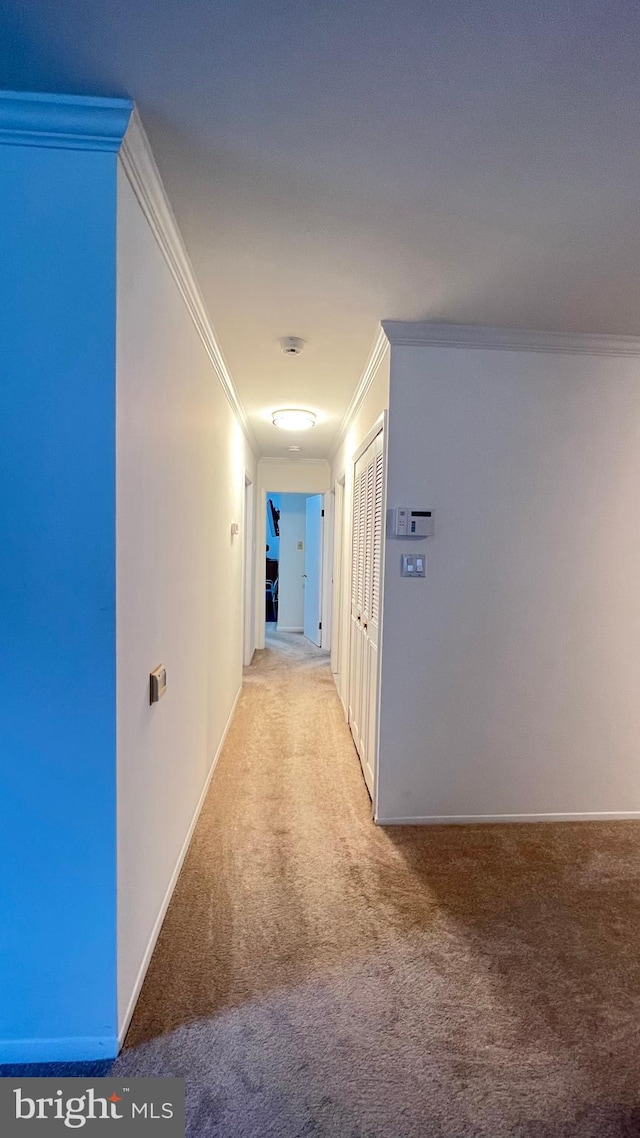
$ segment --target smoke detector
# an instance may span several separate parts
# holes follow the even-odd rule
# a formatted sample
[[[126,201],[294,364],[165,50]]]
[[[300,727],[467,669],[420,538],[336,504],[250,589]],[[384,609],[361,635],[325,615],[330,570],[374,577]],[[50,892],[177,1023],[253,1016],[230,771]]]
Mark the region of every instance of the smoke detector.
[[[279,341],[282,352],[288,355],[297,355],[301,353],[305,345],[304,340],[298,337],[289,336],[291,337],[284,337]]]

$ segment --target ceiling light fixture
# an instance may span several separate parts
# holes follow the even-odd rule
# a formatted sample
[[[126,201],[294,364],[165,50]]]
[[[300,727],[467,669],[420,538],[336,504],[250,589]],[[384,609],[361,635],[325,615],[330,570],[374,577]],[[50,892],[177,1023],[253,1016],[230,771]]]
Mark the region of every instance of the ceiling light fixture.
[[[316,416],[314,412],[304,409],[287,408],[275,410],[272,414],[272,421],[275,426],[285,430],[296,431],[307,430],[314,426],[316,421]]]

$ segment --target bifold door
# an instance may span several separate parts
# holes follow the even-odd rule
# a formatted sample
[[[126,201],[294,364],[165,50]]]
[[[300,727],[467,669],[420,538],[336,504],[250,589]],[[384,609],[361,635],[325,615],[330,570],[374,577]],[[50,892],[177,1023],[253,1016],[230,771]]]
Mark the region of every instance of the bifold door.
[[[378,686],[378,661],[384,476],[383,433],[381,429],[355,464],[353,504],[350,647],[349,693],[348,710],[349,723],[361,763],[364,776],[369,792],[373,798],[374,786]]]

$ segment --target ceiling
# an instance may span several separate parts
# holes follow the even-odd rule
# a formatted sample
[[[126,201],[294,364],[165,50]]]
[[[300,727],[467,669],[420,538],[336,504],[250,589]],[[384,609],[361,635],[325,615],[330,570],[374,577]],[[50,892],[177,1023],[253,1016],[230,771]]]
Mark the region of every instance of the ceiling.
[[[570,331],[640,334],[640,8],[631,0],[229,0],[4,0],[0,37],[0,85],[11,89],[129,96],[136,100],[231,373],[265,454],[287,456],[286,445],[300,443],[303,457],[325,457],[370,354],[381,318],[454,321]],[[268,411],[289,404],[307,405],[318,412],[318,425],[304,436],[286,436],[270,424]],[[277,341],[288,334],[306,339],[303,355],[286,358]]]

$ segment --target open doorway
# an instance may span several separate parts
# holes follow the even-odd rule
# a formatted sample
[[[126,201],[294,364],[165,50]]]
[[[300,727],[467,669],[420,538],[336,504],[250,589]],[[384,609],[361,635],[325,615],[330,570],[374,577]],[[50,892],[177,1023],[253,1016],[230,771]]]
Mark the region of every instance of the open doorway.
[[[271,493],[267,491],[265,529],[265,625],[267,630],[289,633],[303,633],[314,645],[322,646],[323,613],[323,580],[325,501],[323,494]]]
[[[280,532],[279,523],[281,514],[280,507],[280,494],[267,495],[266,504],[266,528],[265,565],[265,622],[267,626],[277,624],[278,620],[280,563]]]

